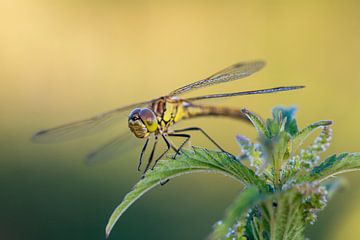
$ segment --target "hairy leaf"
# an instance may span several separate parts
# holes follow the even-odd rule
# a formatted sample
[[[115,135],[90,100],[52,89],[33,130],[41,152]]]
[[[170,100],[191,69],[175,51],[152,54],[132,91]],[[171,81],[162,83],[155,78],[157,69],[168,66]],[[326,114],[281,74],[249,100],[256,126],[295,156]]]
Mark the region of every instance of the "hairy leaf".
[[[259,135],[262,136],[262,135],[268,137],[269,139],[270,135],[263,121],[260,117],[255,114],[244,108],[244,109],[241,110],[249,119],[252,123],[256,129]]]
[[[293,107],[279,107],[281,106],[273,108],[272,112],[273,114],[273,118],[276,122],[281,123],[284,121],[286,121],[285,123],[284,130],[292,136],[296,134],[298,131],[297,124],[295,118],[295,114],[297,110],[296,107],[292,106]]]
[[[332,121],[331,121],[323,120],[325,121],[320,121],[312,124],[308,126],[296,134],[296,135],[293,139],[292,143],[292,147],[294,151],[298,150],[301,145],[302,145],[306,138],[318,128],[323,126],[327,126],[332,124]]]
[[[337,155],[333,155],[328,158],[324,161],[318,166],[314,168],[306,178],[306,180],[315,181],[322,181],[332,176],[345,172],[360,170],[360,153],[344,153]]]
[[[106,236],[109,235],[113,227],[119,218],[127,209],[131,204],[149,190],[165,181],[166,180],[181,175],[189,173],[200,172],[220,173],[231,177],[245,184],[255,185],[262,191],[267,191],[266,183],[257,176],[255,174],[252,170],[248,168],[238,161],[237,161],[235,157],[229,154],[215,151],[210,151],[199,148],[193,148],[193,151],[189,150],[184,150],[175,160],[171,158],[161,160],[153,170],[148,171],[144,179],[140,180],[134,187],[132,191],[128,193],[112,214],[106,227]]]

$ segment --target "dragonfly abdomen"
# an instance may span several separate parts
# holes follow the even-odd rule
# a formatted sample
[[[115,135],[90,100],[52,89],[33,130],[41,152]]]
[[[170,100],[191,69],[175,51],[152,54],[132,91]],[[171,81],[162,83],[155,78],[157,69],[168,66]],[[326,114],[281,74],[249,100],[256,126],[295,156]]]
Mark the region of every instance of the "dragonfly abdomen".
[[[214,106],[202,105],[196,105],[190,104],[192,105],[185,106],[184,109],[184,114],[183,119],[198,117],[207,116],[219,116],[228,117],[236,119],[244,120],[248,122],[249,121],[247,117],[242,113],[240,109],[231,108],[225,107]]]

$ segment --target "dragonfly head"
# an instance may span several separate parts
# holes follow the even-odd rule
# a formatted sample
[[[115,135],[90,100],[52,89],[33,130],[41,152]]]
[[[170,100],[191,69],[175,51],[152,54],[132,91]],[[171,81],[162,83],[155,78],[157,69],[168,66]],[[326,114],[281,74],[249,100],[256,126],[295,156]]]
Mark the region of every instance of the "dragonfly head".
[[[150,133],[154,132],[158,129],[158,125],[157,118],[154,112],[151,110],[147,108],[139,109],[141,108],[136,108],[129,114],[128,121],[128,125],[130,129],[134,134],[136,137],[140,138],[144,138],[149,137]]]

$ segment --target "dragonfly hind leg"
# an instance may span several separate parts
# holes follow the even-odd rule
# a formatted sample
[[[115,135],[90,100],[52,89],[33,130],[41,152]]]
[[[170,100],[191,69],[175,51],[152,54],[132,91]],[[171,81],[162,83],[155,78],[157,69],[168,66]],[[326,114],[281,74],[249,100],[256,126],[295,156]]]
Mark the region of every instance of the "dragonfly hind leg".
[[[172,146],[172,145],[164,135],[162,135],[163,138],[167,146],[167,148],[156,160],[151,169],[153,170],[157,163],[170,149],[170,148],[177,149]]]
[[[158,157],[153,166],[152,169],[153,170],[159,160],[171,149],[172,149],[176,152],[180,151],[174,147],[167,138],[166,135],[162,135],[163,138],[167,146],[167,149]],[[167,179],[163,181],[160,181],[160,185],[162,186],[169,182],[170,180],[171,179]]]
[[[184,141],[176,151],[175,149],[175,156],[174,154],[173,159],[175,159],[180,153],[180,152],[187,142],[190,140],[191,136],[192,135],[186,134],[182,134],[170,133],[169,136],[174,137],[178,137],[187,138]]]
[[[199,131],[211,141],[217,148],[223,152],[227,153],[227,151],[226,151],[214,140],[202,129],[198,127],[191,127],[189,128],[174,130],[175,133],[178,133],[192,131]]]

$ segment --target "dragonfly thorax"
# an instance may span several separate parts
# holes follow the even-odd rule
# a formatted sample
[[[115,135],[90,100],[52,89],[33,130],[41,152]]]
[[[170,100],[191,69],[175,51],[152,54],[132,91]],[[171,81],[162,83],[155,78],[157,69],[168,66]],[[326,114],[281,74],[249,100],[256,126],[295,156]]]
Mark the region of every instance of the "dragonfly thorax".
[[[134,134],[136,137],[141,138],[145,138],[147,137],[158,129],[158,125],[157,118],[154,112],[151,110],[147,108],[139,109],[141,108],[136,108],[129,114],[128,121],[128,125],[130,129]]]

